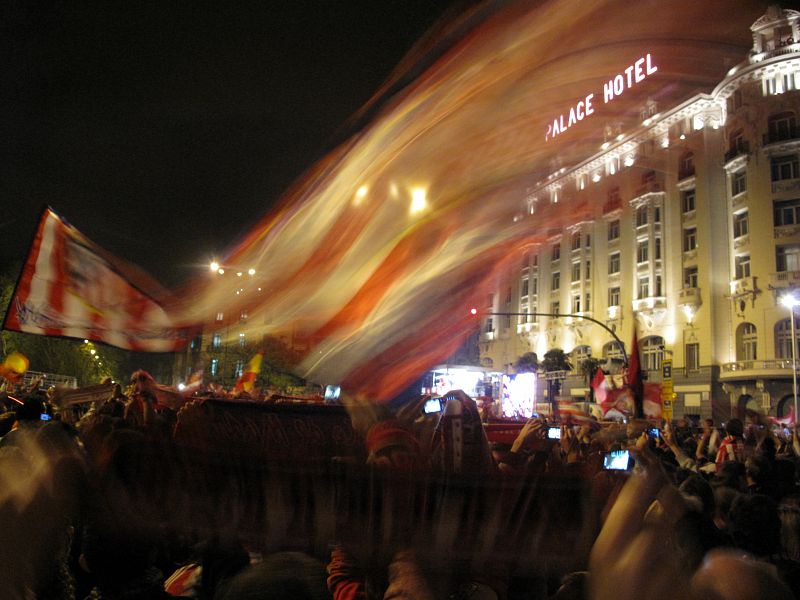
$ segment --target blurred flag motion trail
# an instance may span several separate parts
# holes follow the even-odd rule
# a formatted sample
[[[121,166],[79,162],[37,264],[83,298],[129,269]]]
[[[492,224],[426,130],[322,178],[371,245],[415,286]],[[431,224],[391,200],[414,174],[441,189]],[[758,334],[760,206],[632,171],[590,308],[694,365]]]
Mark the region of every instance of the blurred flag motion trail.
[[[599,184],[597,199],[579,202],[575,197],[576,181],[566,181],[542,191],[552,175],[597,153],[610,134],[627,134],[642,126],[640,108],[652,98],[670,107],[700,91],[710,91],[731,66],[744,58],[750,45],[748,26],[764,11],[765,1],[741,0],[732,14],[728,0],[659,2],[595,1],[488,2],[468,9],[459,19],[441,25],[415,47],[355,120],[351,137],[313,167],[246,236],[218,261],[225,274],[211,272],[185,286],[164,308],[163,318],[152,305],[141,304],[141,315],[163,327],[211,324],[217,311],[247,312],[248,340],[264,334],[288,335],[306,349],[297,372],[318,383],[340,383],[345,391],[387,401],[425,370],[446,358],[479,326],[468,313],[470,305],[485,309],[499,281],[520,268],[523,254],[558,239],[565,226],[600,218],[606,191]],[[647,53],[658,70],[606,104],[602,86]],[[546,141],[549,124],[593,92],[593,113]],[[148,330],[135,341],[122,332],[110,333],[116,345],[169,346]],[[647,169],[637,163],[625,168]]]

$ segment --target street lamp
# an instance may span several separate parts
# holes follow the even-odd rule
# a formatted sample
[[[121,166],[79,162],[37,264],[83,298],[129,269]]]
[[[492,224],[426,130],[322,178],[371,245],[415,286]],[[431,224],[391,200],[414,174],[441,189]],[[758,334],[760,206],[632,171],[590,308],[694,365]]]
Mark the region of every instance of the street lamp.
[[[791,336],[792,358],[793,384],[794,416],[795,423],[797,423],[798,409],[797,386],[797,362],[796,335],[794,310],[800,303],[792,294],[786,294],[781,299],[781,303],[790,310],[790,328]]]

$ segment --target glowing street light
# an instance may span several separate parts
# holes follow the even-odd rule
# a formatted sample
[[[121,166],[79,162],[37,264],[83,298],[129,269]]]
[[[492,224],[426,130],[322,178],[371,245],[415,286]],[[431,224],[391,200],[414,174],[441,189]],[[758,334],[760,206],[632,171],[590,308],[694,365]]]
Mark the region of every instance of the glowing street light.
[[[216,261],[212,261],[209,266],[209,267],[212,272],[214,271],[218,271],[220,268],[220,266],[218,262]]]
[[[793,390],[794,410],[794,417],[795,423],[797,423],[798,407],[797,384],[797,348],[794,310],[800,303],[792,294],[786,294],[781,299],[781,303],[790,310],[790,327],[792,351]]]
[[[412,190],[412,194],[411,213],[414,214],[420,212],[424,210],[426,206],[426,190],[423,188],[415,188]]]
[[[255,275],[256,271],[254,268],[250,268],[248,271],[248,275],[253,276]]]

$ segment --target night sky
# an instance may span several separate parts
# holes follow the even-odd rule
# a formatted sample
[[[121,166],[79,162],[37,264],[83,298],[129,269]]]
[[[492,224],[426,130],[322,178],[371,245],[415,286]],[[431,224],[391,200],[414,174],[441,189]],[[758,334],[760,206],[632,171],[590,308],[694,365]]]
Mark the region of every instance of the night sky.
[[[99,245],[146,270],[170,286],[193,276],[238,239],[303,172],[354,129],[351,117],[365,104],[416,40],[445,14],[456,14],[471,3],[448,0],[332,1],[281,2],[9,2],[0,10],[4,55],[1,94],[4,126],[0,172],[0,258],[4,269],[23,260],[41,207],[49,205]]]

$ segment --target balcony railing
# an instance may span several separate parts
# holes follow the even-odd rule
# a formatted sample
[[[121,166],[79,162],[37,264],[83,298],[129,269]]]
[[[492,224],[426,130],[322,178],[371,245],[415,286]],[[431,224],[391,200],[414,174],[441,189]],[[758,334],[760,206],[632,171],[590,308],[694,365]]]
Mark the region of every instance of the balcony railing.
[[[724,163],[728,163],[737,157],[744,154],[748,154],[750,151],[749,146],[749,142],[745,141],[741,141],[733,147],[728,150],[725,154],[724,159]]]
[[[755,281],[755,277],[746,277],[731,281],[730,285],[731,289],[731,293],[733,296],[737,296],[745,294],[752,293],[756,290]]]
[[[769,285],[773,288],[784,288],[800,286],[800,271],[780,271],[782,272],[772,273],[769,276]]]
[[[792,370],[792,359],[776,359],[772,360],[759,360],[739,361],[721,364],[721,371],[723,374],[728,373],[733,373],[747,371]]]
[[[634,194],[634,199],[639,197],[651,193],[658,193],[664,191],[664,185],[659,181],[651,181],[641,186],[636,190]]]
[[[660,308],[666,308],[666,298],[662,296],[654,296],[633,300],[632,307],[634,312],[638,312],[648,310]]]
[[[700,288],[694,287],[689,288],[684,288],[678,291],[678,305],[692,305],[699,306],[701,303],[701,292]]]

